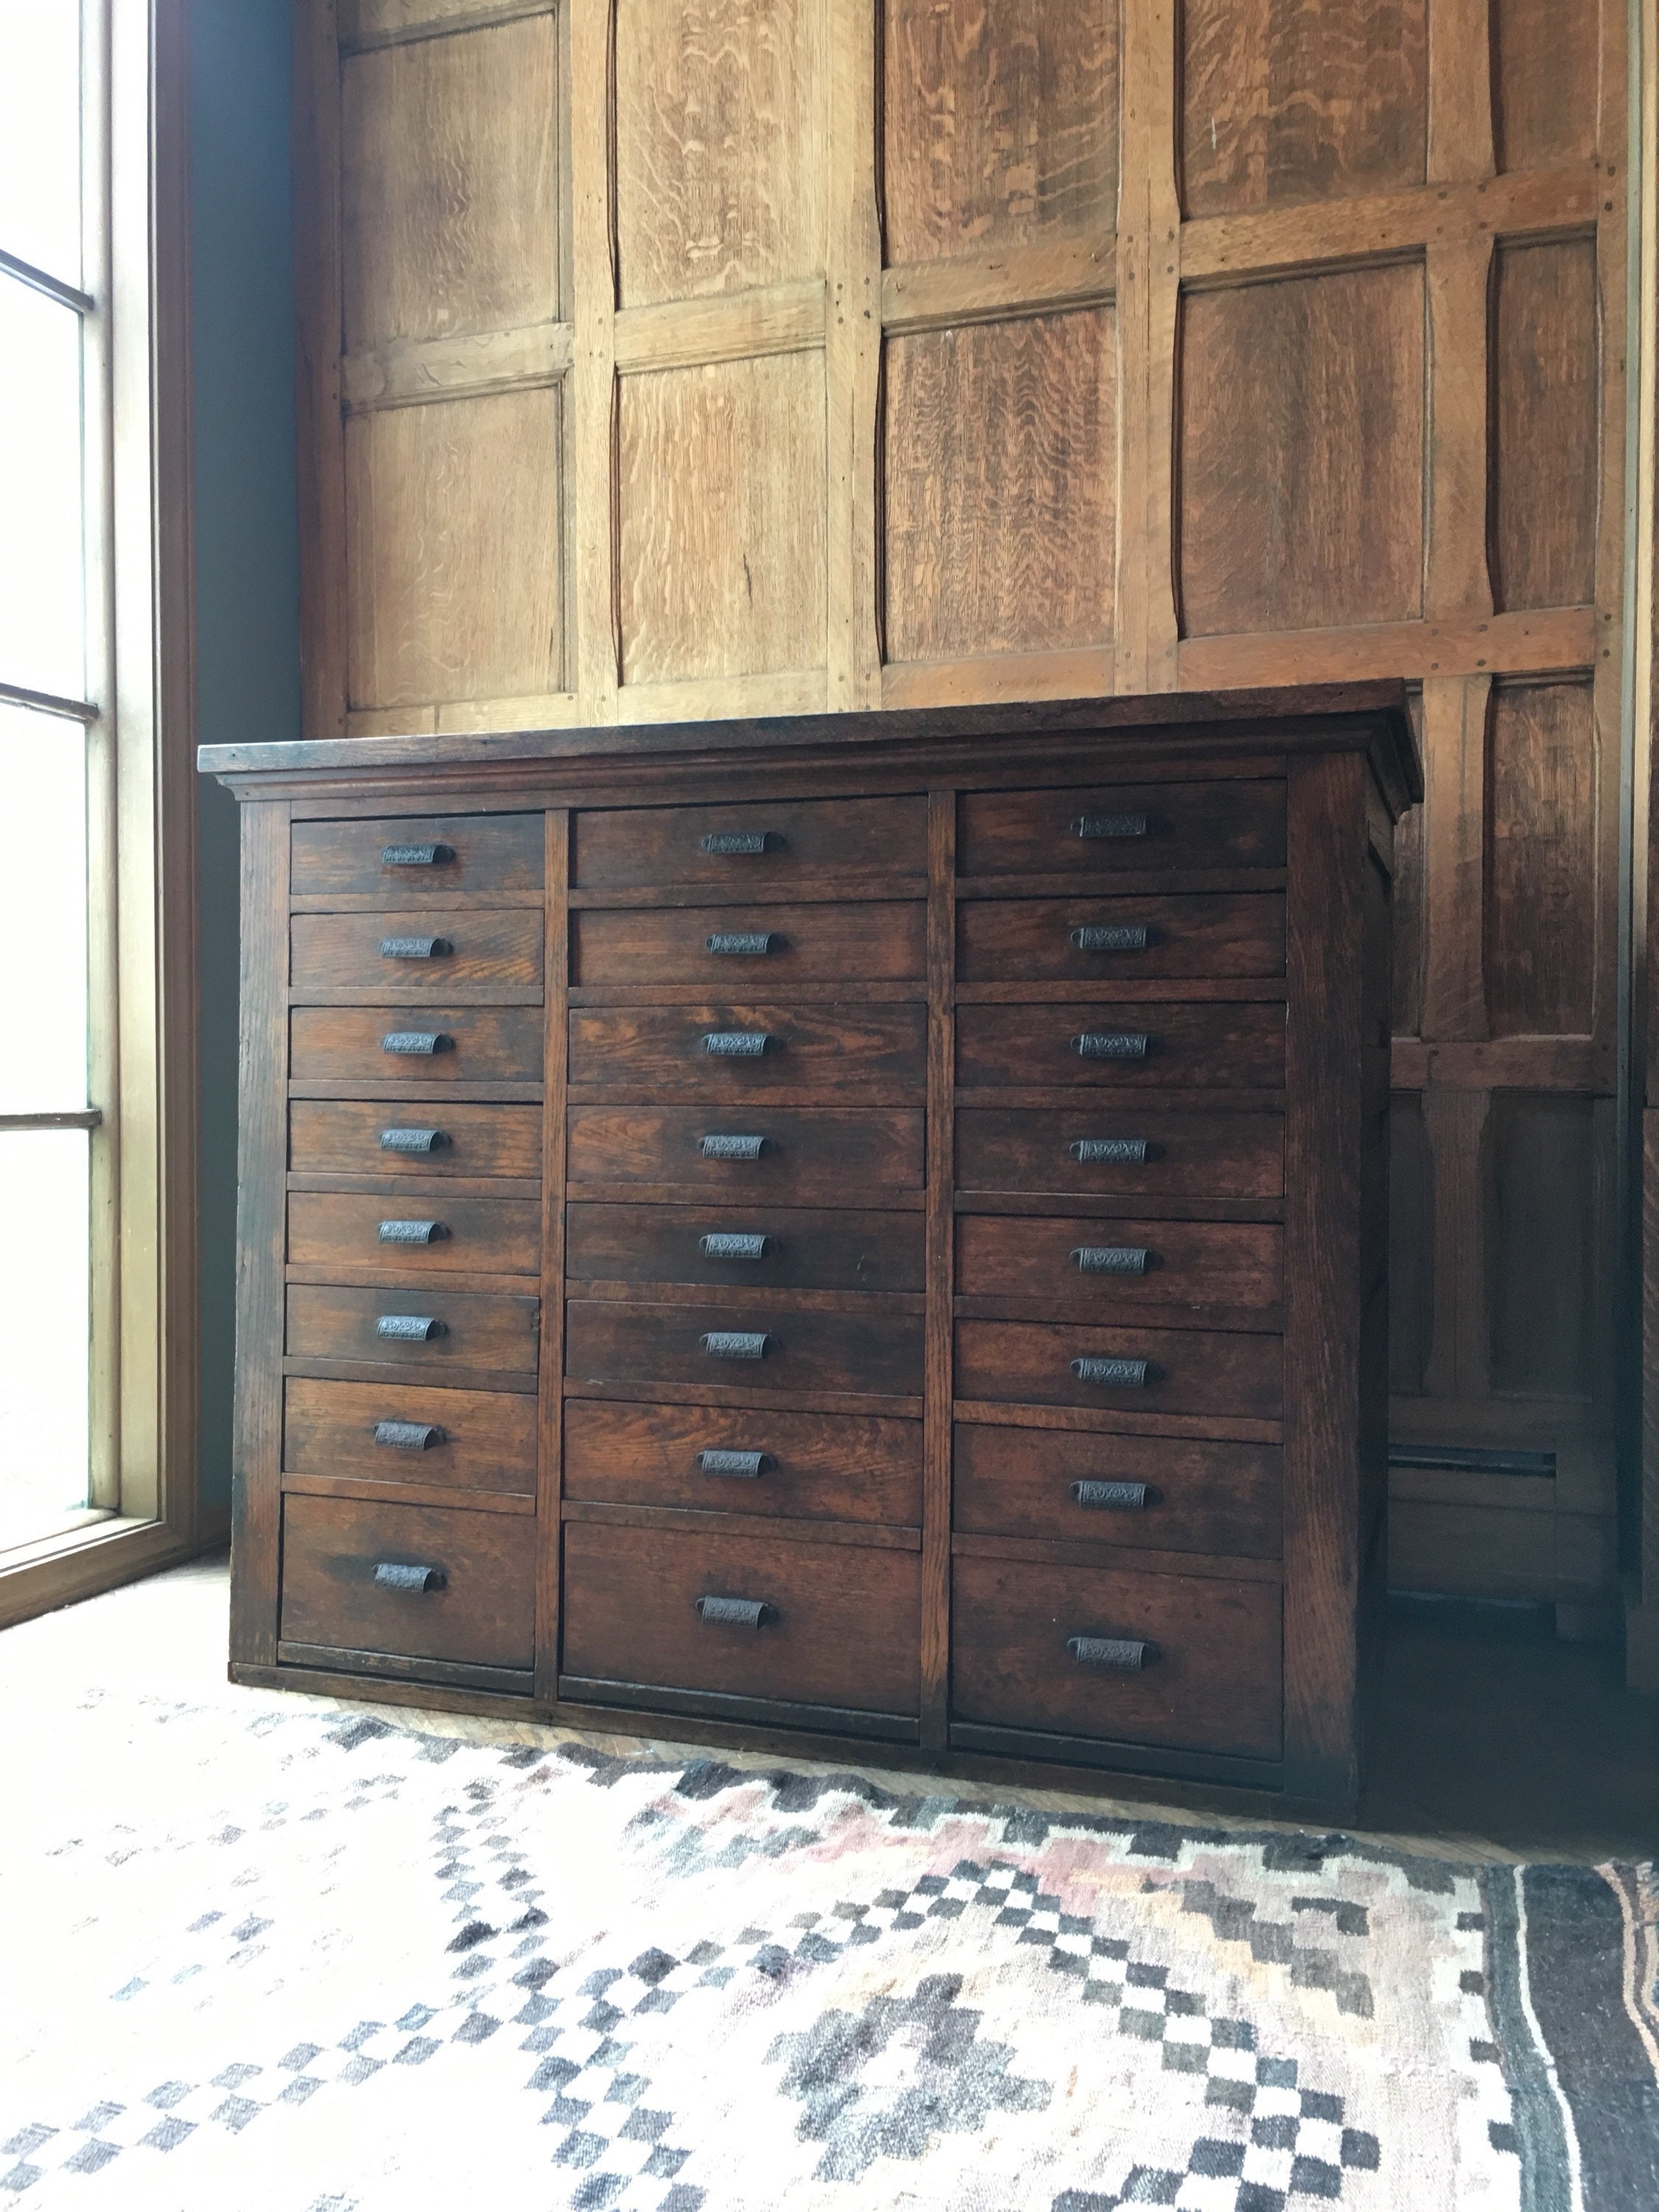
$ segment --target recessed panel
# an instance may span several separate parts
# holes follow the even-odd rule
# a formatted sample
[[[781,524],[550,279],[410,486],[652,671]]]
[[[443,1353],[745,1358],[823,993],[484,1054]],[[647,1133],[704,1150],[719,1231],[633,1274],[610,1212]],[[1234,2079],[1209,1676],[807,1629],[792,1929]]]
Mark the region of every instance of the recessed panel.
[[[1589,5],[1565,5],[1562,0],[1492,0],[1495,141],[1499,169],[1521,170],[1588,160],[1595,151],[1600,9]]]
[[[1498,1393],[1524,1397],[1589,1396],[1596,1383],[1604,1348],[1597,1342],[1602,1253],[1599,1220],[1612,1168],[1610,1119],[1592,1098],[1511,1091],[1494,1094],[1486,1129],[1487,1289],[1492,1387]]]
[[[1595,241],[1586,238],[1499,248],[1496,266],[1493,367],[1495,403],[1492,551],[1494,589],[1499,607],[1514,609],[1583,604],[1593,599],[1599,482],[1597,462],[1599,356]]]
[[[1493,1035],[1587,1034],[1592,1030],[1599,896],[1595,845],[1596,771],[1593,693],[1587,681],[1503,684],[1494,689],[1490,722],[1487,784],[1488,853],[1486,986],[1488,1018]]]

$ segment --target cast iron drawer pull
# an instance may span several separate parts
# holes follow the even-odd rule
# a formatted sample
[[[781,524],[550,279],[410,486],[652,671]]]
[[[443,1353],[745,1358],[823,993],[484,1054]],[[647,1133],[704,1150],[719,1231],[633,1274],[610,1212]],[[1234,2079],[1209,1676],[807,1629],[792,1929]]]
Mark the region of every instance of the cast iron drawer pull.
[[[728,832],[706,833],[701,840],[701,848],[705,854],[720,856],[758,855],[781,847],[785,841],[775,832]]]
[[[1074,836],[1084,840],[1101,840],[1145,837],[1148,833],[1148,817],[1145,812],[1124,812],[1121,813],[1085,813],[1074,818],[1072,825]]]
[[[734,1030],[706,1033],[702,1040],[703,1052],[710,1057],[742,1059],[763,1057],[771,1042],[769,1032]]]
[[[714,1358],[757,1360],[763,1358],[770,1347],[771,1340],[766,1333],[716,1331],[702,1334],[701,1341],[705,1355]]]
[[[446,1324],[437,1317],[410,1315],[387,1315],[380,1316],[377,1322],[377,1334],[383,1339],[417,1341],[430,1341],[447,1334]]]
[[[750,1479],[757,1479],[776,1465],[771,1455],[760,1451],[744,1451],[721,1448],[702,1449],[697,1455],[698,1468],[703,1474]]]
[[[381,1038],[381,1050],[386,1054],[401,1056],[431,1056],[453,1048],[453,1041],[442,1033],[407,1031],[389,1033]]]
[[[455,858],[454,849],[444,842],[390,844],[382,848],[382,866],[402,867],[431,867],[453,863]]]
[[[775,1609],[764,1601],[703,1595],[694,1601],[695,1608],[705,1624],[733,1626],[757,1630],[776,1618]]]
[[[389,938],[381,940],[380,947],[380,957],[396,960],[429,960],[450,956],[453,948],[450,942],[441,936]]]
[[[1146,950],[1152,940],[1151,927],[1146,924],[1080,925],[1070,932],[1070,941],[1075,948],[1086,952],[1119,952]]]
[[[1153,1155],[1148,1140],[1138,1137],[1076,1139],[1069,1147],[1072,1158],[1081,1164],[1143,1164]]]
[[[445,1132],[435,1128],[400,1127],[383,1130],[380,1135],[380,1148],[388,1152],[416,1154],[427,1154],[445,1148],[450,1141]]]
[[[382,1243],[426,1246],[442,1240],[447,1234],[445,1225],[437,1220],[390,1219],[380,1221],[378,1230],[378,1240]]]
[[[759,1261],[766,1255],[769,1241],[765,1234],[714,1232],[700,1236],[699,1249],[703,1256],[719,1259]]]
[[[378,1446],[405,1450],[425,1450],[447,1441],[446,1432],[439,1425],[390,1419],[377,1422],[374,1432],[374,1442]]]
[[[1157,1646],[1142,1640],[1075,1637],[1067,1639],[1066,1651],[1079,1664],[1112,1671],[1139,1672],[1158,1657]]]
[[[380,1587],[405,1592],[422,1593],[441,1591],[446,1587],[447,1577],[443,1569],[434,1566],[381,1562],[374,1568],[374,1581]]]
[[[1151,1042],[1147,1032],[1115,1031],[1083,1032],[1073,1038],[1073,1047],[1081,1058],[1096,1060],[1116,1060],[1145,1059]]]
[[[1079,1271],[1085,1274],[1140,1274],[1145,1273],[1150,1255],[1147,1249],[1122,1246],[1076,1247],[1070,1255]]]
[[[1086,1357],[1075,1358],[1071,1362],[1071,1371],[1077,1379],[1086,1383],[1109,1388],[1145,1388],[1149,1379],[1149,1364],[1146,1359]]]
[[[1127,1482],[1085,1479],[1070,1484],[1069,1493],[1074,1504],[1086,1510],[1144,1511],[1148,1502],[1148,1486],[1143,1482]]]
[[[735,957],[764,957],[784,949],[786,941],[778,933],[767,931],[756,933],[712,933],[706,938],[706,949],[711,955]]]
[[[700,1139],[700,1150],[702,1157],[708,1159],[729,1161],[752,1161],[761,1158],[767,1140],[763,1135],[708,1133]]]

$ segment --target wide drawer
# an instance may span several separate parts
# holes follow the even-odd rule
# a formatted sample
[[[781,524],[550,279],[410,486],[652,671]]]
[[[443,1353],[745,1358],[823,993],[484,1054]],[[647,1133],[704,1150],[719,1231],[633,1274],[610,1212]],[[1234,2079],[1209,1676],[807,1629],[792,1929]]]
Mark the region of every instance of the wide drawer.
[[[1284,1350],[1279,1335],[1124,1326],[1109,1328],[1081,1324],[963,1321],[957,1323],[956,1395],[964,1401],[1048,1404],[1133,1413],[1185,1413],[1235,1419],[1279,1419],[1282,1412]]]
[[[958,805],[957,872],[969,877],[1014,874],[1094,876],[1215,868],[1283,867],[1286,856],[1285,785],[1279,780],[1110,786],[964,793]]]
[[[708,1284],[744,1290],[767,1286],[842,1291],[919,1291],[925,1287],[924,1222],[921,1212],[884,1212],[839,1209],[805,1211],[756,1203],[740,1208],[572,1204],[566,1218],[566,1271],[569,1279],[636,1283]]]
[[[397,1194],[290,1194],[288,1206],[288,1259],[290,1266],[313,1269],[386,1268],[410,1279],[454,1272],[538,1275],[541,1267],[541,1207],[534,1200],[429,1196],[397,1200]]]
[[[290,1014],[290,1074],[297,1082],[406,1081],[418,1085],[543,1081],[544,1017],[539,1006],[451,1006],[440,1007],[380,1006],[295,1007]]]
[[[922,1431],[918,1420],[571,1401],[565,1410],[563,1493],[567,1500],[911,1527],[921,1522]]]
[[[572,916],[572,983],[581,987],[700,982],[708,988],[783,988],[793,981],[913,981],[926,975],[925,904],[918,901],[719,907],[585,909]]]
[[[1266,1316],[1270,1325],[1283,1301],[1283,1231],[1277,1225],[1108,1218],[963,1216],[957,1223],[957,1291],[963,1296],[1027,1301],[1060,1301],[1130,1314],[1152,1307],[1213,1310]]]
[[[532,1377],[538,1364],[539,1302],[535,1297],[455,1292],[440,1283],[370,1288],[294,1285],[288,1285],[286,1349],[290,1357],[404,1365],[465,1367]]]
[[[1285,1079],[1285,1008],[1279,1003],[1091,1002],[1070,1005],[975,1005],[959,1007],[957,1018],[957,1077],[962,1086],[1060,1085],[1114,1089],[1156,1086],[1282,1087]]]
[[[1272,1583],[1093,1567],[1054,1566],[960,1557],[953,1562],[952,1714],[957,1721],[1079,1737],[1275,1758],[1282,1748],[1282,1667],[1279,1588]]]
[[[457,816],[295,823],[291,830],[290,884],[295,896],[377,896],[389,906],[429,896],[436,900],[458,893],[539,896],[544,882],[544,816],[534,815]]]
[[[967,1109],[956,1115],[957,1178],[962,1190],[1107,1198],[1198,1200],[1274,1200],[1284,1195],[1285,1127],[1282,1115],[1267,1113],[1207,1113],[1171,1109],[1160,1103],[1155,1107],[1088,1107],[1064,1112]]]
[[[566,1170],[569,1183],[678,1184],[744,1204],[761,1200],[852,1203],[890,1191],[918,1191],[924,1180],[924,1116],[919,1109],[795,1109],[769,1106],[741,1113],[697,1107],[578,1107],[569,1109]]]
[[[919,1314],[895,1312],[872,1303],[869,1312],[825,1312],[734,1295],[717,1304],[671,1304],[574,1298],[567,1306],[565,1365],[568,1386],[687,1384],[769,1393],[821,1392],[915,1395],[921,1392],[923,1321]]]
[[[1285,902],[1282,893],[1243,895],[1141,896],[1115,898],[963,900],[957,908],[957,976],[959,981],[1134,980],[1160,978],[1279,977],[1285,973]]]
[[[374,1004],[396,995],[426,1003],[449,999],[500,1003],[534,1003],[542,996],[544,926],[540,907],[491,910],[434,908],[429,910],[335,914],[295,914],[290,919],[290,981],[295,997],[320,996],[342,1002]]]
[[[925,876],[927,865],[927,801],[921,794],[891,798],[753,802],[581,811],[574,817],[573,883],[582,890],[709,885],[726,896],[787,896],[803,890],[835,897],[852,882],[884,876]]]
[[[580,1698],[585,1684],[609,1683],[850,1711],[915,1714],[920,1697],[920,1559],[915,1552],[719,1534],[700,1534],[578,1524],[566,1526],[562,1693]]]
[[[527,1672],[533,1665],[536,1547],[522,1516],[501,1513],[291,1495],[284,1499],[281,1633],[285,1643]]]
[[[954,1522],[958,1530],[979,1534],[1267,1559],[1281,1553],[1281,1454],[1276,1447],[1157,1437],[1133,1437],[963,1423],[954,1431]]]
[[[868,1103],[894,1103],[921,1091],[925,1081],[927,1012],[916,1004],[829,1005],[790,1008],[775,1003],[710,1003],[686,1006],[572,1009],[569,1017],[569,1081],[573,1085],[641,1090],[728,1101],[758,1096],[829,1098],[854,1092]]]
[[[295,1173],[443,1176],[539,1178],[542,1171],[542,1109],[534,1105],[471,1104],[448,1102],[319,1102],[295,1100],[289,1105],[289,1166]]]
[[[283,1466],[285,1474],[533,1495],[537,1466],[537,1401],[532,1395],[501,1391],[469,1391],[410,1384],[405,1381],[367,1384],[293,1376],[285,1381]]]

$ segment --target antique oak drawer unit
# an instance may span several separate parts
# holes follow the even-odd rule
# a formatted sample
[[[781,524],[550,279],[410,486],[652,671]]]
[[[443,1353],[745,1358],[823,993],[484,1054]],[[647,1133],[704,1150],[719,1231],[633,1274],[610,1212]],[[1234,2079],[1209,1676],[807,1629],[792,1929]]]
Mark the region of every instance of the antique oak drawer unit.
[[[233,1670],[240,1679],[386,1694],[775,1746],[857,1745],[966,1771],[1017,1764],[1164,1775],[1340,1805],[1353,1795],[1382,1514],[1388,1010],[1393,825],[1421,790],[1399,688],[1376,687],[476,738],[346,740],[204,752],[244,804],[240,1278]]]

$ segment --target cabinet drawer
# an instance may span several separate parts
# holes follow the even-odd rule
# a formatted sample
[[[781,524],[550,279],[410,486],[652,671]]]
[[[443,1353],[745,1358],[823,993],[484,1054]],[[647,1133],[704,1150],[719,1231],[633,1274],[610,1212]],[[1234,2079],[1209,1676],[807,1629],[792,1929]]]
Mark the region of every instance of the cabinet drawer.
[[[954,1434],[954,1522],[962,1532],[1270,1559],[1281,1552],[1281,1453],[1273,1447],[1155,1437],[1128,1437],[958,1423]]]
[[[1278,1335],[1141,1328],[1132,1324],[1109,1328],[1083,1325],[963,1321],[957,1324],[956,1395],[963,1401],[1050,1404],[1136,1413],[1191,1413],[1236,1419],[1278,1419],[1282,1413],[1283,1348]],[[1077,1363],[1105,1363],[1097,1374],[1074,1367]]]
[[[708,1005],[573,1010],[569,1016],[569,1079],[572,1085],[643,1090],[727,1101],[758,1096],[831,1097],[853,1092],[870,1103],[895,1103],[921,1091],[925,1080],[926,1007],[917,1004],[830,1005],[792,1009],[775,1004]]]
[[[957,1290],[961,1296],[1059,1302],[1131,1314],[1148,1308],[1221,1310],[1263,1316],[1262,1325],[1275,1327],[1283,1297],[1283,1231],[1277,1225],[1067,1217],[964,1216],[958,1218]]]
[[[533,1396],[507,1392],[457,1390],[404,1382],[365,1384],[290,1376],[285,1382],[283,1467],[284,1474],[533,1495],[537,1483],[537,1403]]]
[[[289,1106],[289,1166],[295,1173],[528,1178],[539,1179],[542,1170],[542,1109],[532,1105],[470,1104],[448,1102],[316,1102],[295,1100]]]
[[[288,1259],[291,1267],[320,1269],[382,1268],[410,1279],[454,1272],[538,1275],[541,1262],[541,1209],[538,1201],[485,1199],[293,1193],[288,1204]]]
[[[740,1112],[698,1107],[576,1107],[568,1111],[567,1171],[568,1182],[683,1185],[744,1204],[759,1200],[849,1203],[890,1191],[920,1190],[924,1175],[924,1116],[919,1109],[799,1110],[769,1106]]]
[[[290,1073],[297,1081],[407,1080],[418,1085],[543,1081],[544,1018],[539,1007],[451,1006],[440,1007],[380,1006],[295,1007],[290,1016]]]
[[[832,1392],[914,1395],[922,1391],[922,1316],[874,1306],[868,1314],[807,1310],[770,1301],[734,1297],[717,1304],[663,1304],[605,1300],[571,1300],[566,1310],[566,1375],[570,1388],[610,1384],[689,1384],[768,1393]],[[749,1350],[737,1352],[721,1339],[747,1340]]]
[[[520,1515],[290,1495],[284,1500],[281,1626],[285,1643],[527,1672],[533,1666],[535,1546]]]
[[[754,1286],[918,1292],[925,1287],[924,1226],[921,1212],[876,1212],[840,1209],[811,1212],[758,1204],[736,1208],[571,1205],[567,1216],[566,1273],[573,1279],[639,1283],[705,1284],[745,1290]]]
[[[565,1409],[563,1492],[567,1499],[806,1519],[915,1526],[921,1520],[922,1434],[920,1421],[748,1410],[720,1410],[572,1401]]]
[[[1273,1200],[1284,1193],[1284,1121],[1278,1114],[1187,1112],[1157,1107],[1096,1107],[1061,1112],[965,1109],[955,1117],[958,1186],[964,1190],[1146,1200]]]
[[[1286,858],[1285,784],[1277,779],[965,793],[959,802],[957,868],[966,877],[1012,874],[1102,876],[1213,868],[1283,867]]]
[[[297,896],[376,896],[388,905],[456,894],[518,895],[538,900],[544,881],[544,816],[538,814],[392,818],[374,821],[295,822],[291,832],[291,891]]]
[[[287,1291],[287,1352],[291,1357],[404,1365],[467,1367],[532,1377],[538,1364],[539,1300],[533,1297],[455,1292],[436,1282],[424,1285],[363,1288],[290,1285]],[[381,1330],[381,1322],[428,1323],[430,1334]]]
[[[957,1079],[963,1085],[1072,1085],[1116,1089],[1157,1086],[1282,1087],[1285,1079],[1285,1007],[1276,1003],[1089,1002],[1082,1004],[1019,1006],[973,1005],[957,1009]]]
[[[1279,1589],[1275,1584],[1113,1569],[1038,1565],[960,1557],[953,1564],[952,1715],[959,1721],[1073,1736],[1275,1758],[1281,1751],[1282,1668]],[[1120,1642],[1152,1647],[1135,1672],[1091,1662],[1089,1645]]]
[[[583,987],[693,982],[712,987],[780,988],[793,981],[917,981],[925,975],[925,906],[919,901],[626,909],[585,909],[573,916],[572,982]]]
[[[1279,977],[1285,974],[1285,901],[1282,894],[1145,896],[1116,898],[963,900],[957,912],[957,975],[959,981],[1135,980],[1145,978]]]
[[[290,977],[295,997],[319,996],[344,1003],[374,1004],[395,996],[428,1004],[447,1000],[524,1004],[538,1002],[542,991],[544,926],[540,907],[495,910],[436,908],[429,910],[337,914],[295,914],[290,920]]]
[[[762,1701],[913,1716],[920,1697],[920,1559],[915,1553],[837,1544],[570,1524],[566,1529],[562,1694],[580,1699],[586,1684],[639,1685]],[[761,1609],[757,1626],[720,1620],[698,1601],[731,1600]]]
[[[575,816],[573,883],[580,889],[617,890],[708,885],[726,896],[786,896],[799,890],[835,896],[859,880],[889,876],[925,876],[927,870],[927,801],[921,794],[890,798],[768,802],[582,811]]]

